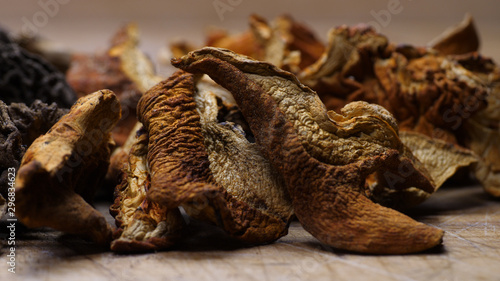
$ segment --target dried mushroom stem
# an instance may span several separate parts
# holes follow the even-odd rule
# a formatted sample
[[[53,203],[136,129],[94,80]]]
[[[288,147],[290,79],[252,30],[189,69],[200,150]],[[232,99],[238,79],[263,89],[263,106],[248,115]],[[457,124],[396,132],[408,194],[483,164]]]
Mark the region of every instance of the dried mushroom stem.
[[[123,179],[120,185],[117,186],[115,203],[111,206],[110,211],[115,218],[118,228],[113,235],[117,238],[111,243],[111,250],[118,252],[130,252],[159,250],[167,248],[173,244],[179,237],[180,231],[184,224],[183,218],[177,208],[169,210],[165,206],[151,202],[146,199],[146,193],[149,188],[150,182],[150,173],[147,162],[148,142],[148,134],[142,129],[137,131],[135,140],[131,147],[126,167],[123,174]]]
[[[87,237],[98,243],[106,243],[110,241],[111,235],[111,228],[102,215],[83,199],[89,200],[103,178],[109,165],[110,147],[112,143],[110,131],[120,118],[120,106],[114,93],[108,90],[102,90],[82,98],[77,101],[68,114],[64,116],[50,129],[48,133],[36,139],[26,152],[21,163],[16,180],[16,215],[22,223],[29,227],[38,227],[47,226],[64,232],[82,235]]]
[[[273,241],[286,234],[291,211],[289,205],[284,207],[285,211],[281,211],[273,206],[265,207],[266,196],[252,189],[260,188],[260,185],[253,186],[251,181],[244,182],[246,177],[255,176],[257,180],[270,181],[260,177],[259,170],[253,167],[252,159],[244,159],[249,154],[244,145],[237,144],[247,140],[232,129],[214,126],[206,127],[202,133],[203,123],[211,122],[213,108],[207,107],[204,120],[200,123],[200,113],[194,98],[195,92],[195,83],[193,75],[179,71],[147,92],[139,102],[138,114],[149,134],[148,161],[151,172],[151,186],[147,194],[147,199],[172,209],[182,205],[190,216],[216,224],[223,228],[226,232],[247,243],[264,243]],[[234,165],[224,166],[224,163],[234,163],[234,160],[245,167]],[[241,186],[235,186],[233,180],[241,184]],[[223,179],[215,177],[219,173],[220,177],[228,177]],[[259,191],[264,193],[268,189],[264,188]],[[206,100],[207,104],[214,104],[210,100]],[[246,168],[248,175],[241,172]],[[204,102],[203,96],[199,102]],[[219,139],[206,139],[211,137]]]
[[[394,145],[397,138],[371,139],[365,141],[372,147],[358,146],[356,136],[362,138],[371,134],[378,134],[376,128],[394,131],[389,122],[384,121],[387,117],[384,113],[373,116],[363,116],[363,111],[350,110],[354,116],[336,116],[341,122],[330,119],[316,95],[308,88],[300,84],[294,76],[269,64],[258,62],[226,50],[214,48],[204,48],[172,61],[174,66],[193,73],[205,73],[232,93],[258,142],[262,146],[266,156],[273,165],[283,176],[292,199],[295,213],[305,229],[324,243],[342,249],[368,253],[383,253],[396,254],[417,252],[436,246],[442,242],[443,231],[417,222],[400,213],[373,203],[363,195],[363,188],[365,177],[385,165],[396,166],[402,162],[411,160],[400,156],[397,148],[384,147]],[[338,141],[338,145],[345,148],[349,159],[343,159],[334,146],[324,147],[330,151],[333,158],[328,158],[321,150],[321,140],[326,137]],[[419,178],[422,184],[426,184],[424,175]],[[357,127],[359,121],[366,124]]]

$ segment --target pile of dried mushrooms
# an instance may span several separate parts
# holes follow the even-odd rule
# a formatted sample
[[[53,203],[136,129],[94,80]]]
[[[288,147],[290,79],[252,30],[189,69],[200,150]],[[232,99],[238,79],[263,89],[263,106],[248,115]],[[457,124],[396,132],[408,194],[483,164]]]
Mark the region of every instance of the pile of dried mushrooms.
[[[238,35],[218,30],[209,33],[205,46],[198,48],[187,42],[171,44],[172,64],[178,70],[167,79],[156,76],[152,62],[138,49],[138,33],[136,25],[127,25],[114,36],[107,51],[94,54],[70,54],[65,76],[41,57],[23,49],[2,30],[0,37],[0,69],[5,69],[0,84],[1,144],[0,164],[5,171],[12,166],[16,169],[16,216],[28,227],[45,226],[86,237],[117,252],[138,252],[168,249],[181,238],[187,217],[215,225],[236,239],[250,245],[270,243],[287,234],[289,224],[295,218],[319,241],[334,248],[363,253],[396,254],[419,252],[441,244],[444,231],[418,222],[398,211],[418,205],[430,196],[450,177],[471,172],[489,194],[500,198],[500,149],[499,132],[500,70],[493,61],[478,54],[478,37],[470,17],[426,47],[393,44],[366,25],[331,28],[326,45],[306,26],[285,15],[271,22],[252,14],[248,30]],[[113,228],[91,204],[96,189],[114,188],[114,204],[109,208],[117,226]]]

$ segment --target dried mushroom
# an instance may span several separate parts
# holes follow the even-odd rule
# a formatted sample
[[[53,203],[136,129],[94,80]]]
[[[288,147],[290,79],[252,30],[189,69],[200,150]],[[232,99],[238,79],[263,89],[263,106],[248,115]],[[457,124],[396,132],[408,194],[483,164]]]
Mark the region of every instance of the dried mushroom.
[[[172,245],[177,239],[184,222],[182,216],[177,208],[173,208],[169,209],[165,206],[150,201],[146,199],[146,194],[150,186],[150,173],[147,162],[148,144],[148,135],[144,130],[139,129],[134,142],[128,155],[128,164],[125,169],[122,182],[117,188],[115,192],[115,203],[111,206],[110,211],[115,218],[118,228],[114,233],[115,238],[111,244],[111,250],[118,252],[130,252],[159,250],[164,249]]]
[[[113,136],[118,145],[123,145],[136,123],[136,109],[137,103],[143,93],[161,80],[154,75],[154,69],[152,64],[148,58],[142,53],[138,47],[138,32],[136,24],[129,24],[118,31],[112,39],[111,46],[106,52],[89,55],[83,54],[76,54],[73,58],[67,74],[68,81],[80,97],[101,89],[110,89],[117,95],[120,101],[122,109],[122,119],[113,131]]]
[[[296,72],[317,61],[324,51],[324,45],[307,26],[294,20],[290,15],[283,15],[278,17],[271,22],[257,15],[250,15],[249,22],[250,29],[238,34],[230,34],[226,31],[221,29],[211,29],[208,34],[206,39],[205,46],[229,49],[237,53],[249,56],[255,59],[268,62],[284,69]],[[179,41],[170,44],[170,50],[174,57],[179,57],[188,53],[188,52],[196,49],[194,46],[184,41]]]
[[[0,29],[0,99],[7,104],[13,103],[11,102],[30,104],[38,99],[45,103],[57,103],[58,107],[65,108],[69,108],[76,100],[76,96],[74,92],[67,82],[64,75],[42,58],[25,50],[11,40],[5,32]]]
[[[71,61],[72,53],[68,48],[59,43],[37,35],[30,35],[22,34],[14,39],[21,47],[32,53],[39,55],[53,65],[60,71],[65,74],[68,69]]]
[[[426,174],[398,138],[396,123],[392,116],[382,107],[361,102],[348,104],[341,113],[328,112],[316,94],[297,80],[294,76],[267,63],[258,62],[227,50],[212,48],[204,48],[172,61],[174,66],[193,73],[204,73],[232,93],[265,156],[283,177],[292,200],[295,213],[304,228],[324,243],[342,249],[368,253],[409,253],[425,250],[441,243],[443,231],[417,222],[398,212],[373,203],[364,194],[365,179],[369,174],[377,172],[399,174],[403,171],[397,168],[404,167],[406,175],[399,185],[404,188],[412,185],[428,192],[433,192],[433,186]]]
[[[488,94],[486,98],[487,106],[475,114],[470,116],[465,115],[458,121],[463,121],[465,130],[463,143],[481,157],[480,161],[473,167],[476,177],[481,183],[487,192],[496,197],[500,197],[500,110],[500,68],[489,58],[483,57],[476,52],[478,47],[478,36],[471,17],[467,15],[463,22],[455,28],[439,37],[432,46],[442,54],[449,55],[450,59],[456,62],[479,78],[482,83],[488,88]]]
[[[21,160],[26,150],[37,137],[47,132],[62,116],[69,111],[66,109],[59,109],[55,103],[49,105],[36,100],[29,107],[22,103],[13,103],[8,106],[0,100],[0,171],[2,171],[0,177],[0,195],[7,196],[7,182],[8,168],[13,168],[17,171],[20,165]]]
[[[402,131],[399,135],[400,139],[409,149],[412,153],[425,167],[428,171],[435,184],[436,188],[440,187],[444,182],[457,172],[459,168],[466,167],[478,161],[478,156],[470,150],[435,138],[431,138],[419,133],[407,131]],[[413,188],[402,190],[397,190],[374,184],[370,185],[371,198],[382,205],[397,209],[406,209],[416,205],[428,198],[432,194]]]
[[[486,97],[487,107],[481,110],[475,114],[464,120],[464,126],[466,133],[464,140],[465,146],[469,148],[480,156],[480,160],[474,167],[475,176],[481,183],[487,192],[493,196],[500,197],[500,101],[500,68],[491,59],[485,58],[475,53],[452,57],[456,60],[456,61],[469,70],[481,80],[488,88],[488,96]]]
[[[479,48],[479,37],[476,31],[475,25],[473,19],[471,15],[467,14],[462,21],[457,25],[447,30],[427,45],[429,45],[440,53],[444,55],[452,55],[465,54],[477,51]]]
[[[290,16],[288,15],[277,17],[270,25],[265,19],[253,14],[250,18],[250,24],[252,32],[259,43],[263,52],[262,57],[256,57],[257,59],[271,63],[286,70],[297,71],[304,68],[317,61],[324,51],[324,46],[306,26],[297,22]],[[238,52],[236,49],[232,51]]]
[[[172,210],[182,206],[191,217],[218,225],[231,235],[247,243],[264,243],[273,241],[286,234],[292,211],[286,192],[282,186],[282,180],[271,168],[269,163],[263,158],[257,145],[248,141],[237,125],[226,122],[218,122],[219,115],[216,91],[205,83],[201,83],[190,74],[179,71],[166,80],[151,88],[141,99],[138,106],[138,115],[149,135],[147,159],[151,177],[146,199]]]
[[[499,146],[494,135],[498,127],[498,113],[492,80],[493,67],[483,60],[466,59],[474,54],[447,56],[436,50],[389,44],[386,38],[367,27],[338,27],[329,33],[329,44],[322,58],[301,73],[299,77],[303,82],[317,90],[328,109],[337,110],[353,100],[362,100],[382,105],[394,115],[401,130],[420,133],[434,139],[435,150],[442,149],[441,140],[468,149],[481,157],[476,165],[476,176],[490,193],[500,181],[494,179],[500,170],[495,152],[485,148]],[[477,36],[474,31],[471,19],[467,19],[460,27],[439,44],[445,53],[470,51],[477,48]],[[471,45],[462,50],[451,48],[465,34],[469,34]],[[488,120],[486,127],[479,127],[474,125],[477,120]],[[391,192],[395,196],[392,204],[400,204],[397,193]],[[445,179],[434,178],[438,188]],[[451,171],[456,163],[448,162]],[[457,156],[464,152],[455,150]],[[427,170],[433,170],[432,163]],[[484,138],[485,134],[491,137]],[[451,176],[452,172],[445,175]]]
[[[103,90],[79,99],[71,109],[69,113],[65,115],[44,135],[36,139],[27,150],[22,160],[16,179],[16,215],[22,223],[29,227],[37,227],[46,226],[69,233],[78,234],[85,236],[98,243],[108,243],[111,237],[111,228],[106,222],[104,217],[88,203],[105,174],[109,163],[110,147],[112,143],[110,131],[120,118],[120,106],[114,93],[108,90]]]

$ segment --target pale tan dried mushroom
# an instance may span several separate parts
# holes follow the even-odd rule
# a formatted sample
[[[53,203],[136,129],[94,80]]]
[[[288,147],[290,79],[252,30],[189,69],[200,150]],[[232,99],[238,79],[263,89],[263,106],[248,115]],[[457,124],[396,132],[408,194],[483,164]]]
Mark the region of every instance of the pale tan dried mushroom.
[[[400,140],[409,148],[412,153],[423,165],[429,172],[431,178],[433,179],[436,189],[442,186],[444,182],[457,172],[458,168],[467,167],[479,160],[478,156],[473,152],[460,146],[437,139],[428,137],[419,133],[407,131],[403,131],[399,133]],[[428,198],[431,194],[410,186],[405,189],[391,189],[386,185],[382,186],[374,182],[369,186],[371,197],[374,201],[379,203],[385,206],[389,206],[396,209],[406,209],[421,203]],[[391,181],[396,181],[401,180],[398,176],[393,175]]]
[[[170,247],[179,237],[180,231],[185,224],[179,210],[175,208],[168,209],[167,206],[152,202],[146,199],[146,194],[150,186],[150,171],[147,164],[148,142],[148,136],[144,129],[139,129],[136,133],[136,138],[132,145],[128,155],[128,159],[121,184],[116,188],[115,195],[115,203],[111,206],[110,211],[115,218],[118,228],[114,233],[115,238],[111,244],[111,250],[118,252],[130,252],[160,250]]]
[[[107,223],[104,217],[88,203],[105,174],[109,163],[110,146],[114,144],[109,133],[120,118],[120,105],[114,93],[108,90],[103,90],[79,99],[71,109],[69,113],[61,118],[46,134],[36,139],[27,150],[24,156],[16,178],[16,215],[22,223],[29,227],[38,227],[47,226],[67,233],[78,234],[89,238],[98,243],[106,243],[110,241],[111,235],[111,228]]]

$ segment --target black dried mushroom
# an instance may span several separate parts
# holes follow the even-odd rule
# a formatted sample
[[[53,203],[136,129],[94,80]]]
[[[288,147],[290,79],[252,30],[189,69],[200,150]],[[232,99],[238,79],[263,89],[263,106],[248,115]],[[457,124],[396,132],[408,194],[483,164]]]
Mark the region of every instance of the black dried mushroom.
[[[35,100],[29,107],[22,103],[13,103],[8,106],[0,99],[0,169],[1,173],[0,178],[0,194],[5,195],[8,187],[7,180],[8,168],[13,168],[18,169],[22,158],[27,148],[37,137],[47,132],[62,116],[69,111],[66,109],[59,109],[55,103],[49,105],[44,103],[39,100]]]
[[[20,102],[30,104],[38,99],[46,103],[51,103],[55,102],[59,107],[68,108],[76,101],[76,95],[67,82],[63,73],[59,72],[56,68],[37,55],[32,54],[12,42],[6,32],[0,29],[0,99],[8,104],[15,102]]]

